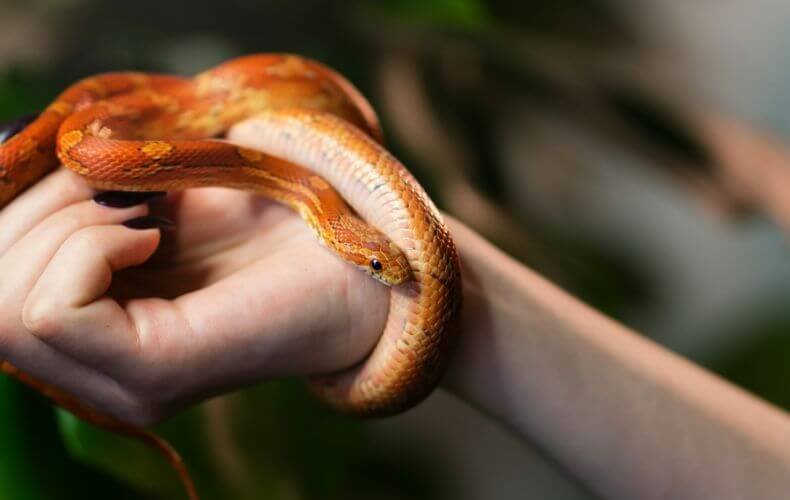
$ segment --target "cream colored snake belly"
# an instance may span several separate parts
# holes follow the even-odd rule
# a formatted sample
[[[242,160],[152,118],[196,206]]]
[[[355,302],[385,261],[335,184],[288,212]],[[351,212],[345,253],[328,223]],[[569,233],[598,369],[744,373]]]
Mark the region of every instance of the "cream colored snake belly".
[[[389,317],[381,340],[363,365],[345,373],[316,379],[315,386],[321,398],[343,411],[367,414],[384,414],[404,409],[427,395],[438,381],[454,340],[448,329],[460,303],[460,276],[458,260],[452,239],[438,211],[419,184],[400,162],[369,137],[343,120],[332,115],[300,110],[284,110],[263,113],[255,119],[237,125],[229,138],[233,140],[240,133],[257,136],[256,144],[273,155],[304,166],[328,180],[362,218],[387,235],[407,256],[413,279],[392,289]]]

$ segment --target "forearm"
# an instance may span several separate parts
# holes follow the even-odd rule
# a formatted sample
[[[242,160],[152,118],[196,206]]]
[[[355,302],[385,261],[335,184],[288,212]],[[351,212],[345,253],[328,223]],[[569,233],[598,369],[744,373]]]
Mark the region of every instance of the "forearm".
[[[490,246],[467,228],[452,226],[461,251],[466,281],[462,339],[445,384],[450,391],[494,416],[537,445],[597,493],[607,498],[780,498],[790,490],[790,420],[787,415],[592,310]]]

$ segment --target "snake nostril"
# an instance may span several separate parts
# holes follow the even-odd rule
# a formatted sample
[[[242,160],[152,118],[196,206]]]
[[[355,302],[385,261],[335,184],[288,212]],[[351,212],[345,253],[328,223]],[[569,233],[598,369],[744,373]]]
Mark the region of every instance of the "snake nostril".
[[[36,114],[32,114],[30,115],[26,115],[5,123],[0,124],[0,144],[4,143],[23,130],[39,116]]]

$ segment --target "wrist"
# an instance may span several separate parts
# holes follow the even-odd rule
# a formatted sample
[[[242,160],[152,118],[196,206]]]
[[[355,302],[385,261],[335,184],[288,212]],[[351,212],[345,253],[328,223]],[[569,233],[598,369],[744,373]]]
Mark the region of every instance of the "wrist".
[[[485,399],[486,392],[496,388],[492,386],[496,377],[490,369],[496,365],[498,337],[519,321],[511,315],[512,301],[507,299],[514,296],[514,276],[524,271],[523,267],[508,257],[470,229],[453,219],[447,219],[456,244],[461,262],[463,285],[462,307],[458,324],[460,331],[458,344],[449,363],[441,387],[474,406],[485,406],[487,413],[499,416],[502,412]]]

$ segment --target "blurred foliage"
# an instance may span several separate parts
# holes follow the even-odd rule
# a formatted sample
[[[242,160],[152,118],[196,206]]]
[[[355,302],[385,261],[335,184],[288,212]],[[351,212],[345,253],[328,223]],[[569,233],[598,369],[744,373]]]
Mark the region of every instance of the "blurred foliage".
[[[52,84],[50,78],[41,72],[31,71],[23,71],[15,69],[0,75],[0,120],[10,120],[23,115],[36,112],[46,106],[52,98],[60,89]]]
[[[0,381],[0,464],[0,499],[21,500],[105,498],[130,499],[140,497],[100,471],[72,459],[63,446],[62,441],[54,422],[51,406],[43,397],[32,393],[9,378],[3,377]]]
[[[383,0],[374,5],[387,14],[407,22],[427,23],[441,26],[474,29],[486,26],[490,20],[484,3],[478,0],[432,0],[428,1],[414,0]]]
[[[712,366],[718,373],[753,393],[783,408],[790,410],[790,392],[787,387],[790,377],[790,319],[774,320],[764,325],[757,325],[751,336],[754,339],[735,355],[731,355],[724,359],[717,360]]]
[[[412,168],[442,207],[459,216],[470,213],[446,186],[468,186],[482,205],[493,207],[497,224],[482,217],[474,228],[510,253],[595,306],[620,319],[652,305],[656,294],[649,270],[613,243],[594,242],[572,227],[559,227],[536,210],[515,210],[504,194],[513,180],[499,138],[503,120],[524,109],[575,123],[601,142],[639,156],[658,173],[683,183],[690,176],[715,186],[726,197],[704,143],[671,105],[609,62],[610,49],[635,53],[642,50],[640,38],[614,3],[604,0],[562,0],[525,2],[501,0],[270,1],[225,0],[214,4],[174,1],[103,2],[98,0],[0,1],[8,16],[32,15],[39,30],[19,34],[32,41],[47,33],[56,41],[0,65],[0,120],[37,111],[72,81],[89,74],[125,68],[191,74],[242,52],[293,51],[322,60],[351,78],[380,110],[401,105],[400,94],[386,95],[379,85],[383,69],[395,59],[413,62],[415,84],[430,105],[411,111],[443,125],[434,141],[450,151],[420,149],[407,135],[412,122],[398,123],[392,113],[382,112],[392,150]],[[205,498],[338,499],[459,498],[432,452],[405,436],[391,442],[373,442],[364,423],[332,415],[310,398],[298,382],[286,381],[249,389],[198,407],[157,427],[185,457]],[[4,378],[0,382],[0,500],[34,500],[54,498],[175,498],[181,491],[174,475],[160,457],[132,442],[83,425],[62,411],[54,415],[45,402]],[[754,334],[754,341],[731,358],[715,361],[712,368],[770,400],[790,408],[786,384],[789,379],[790,322],[782,320]],[[0,26],[13,30],[13,21]]]
[[[412,446],[395,441],[388,443],[372,442],[359,422],[332,413],[313,399],[300,381],[283,381],[245,390],[194,408],[156,427],[157,432],[167,437],[185,459],[203,498],[227,498],[231,491],[238,499],[283,498],[358,500],[374,498],[399,499],[438,499],[447,497],[437,474],[428,464],[437,461],[428,450],[415,451]],[[142,491],[164,498],[176,498],[183,493],[175,475],[166,463],[141,444],[85,425],[67,412],[58,411],[59,425],[68,449],[72,455],[136,486]]]

